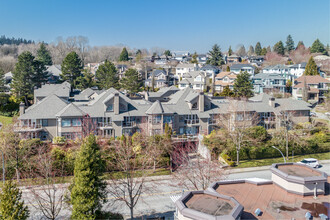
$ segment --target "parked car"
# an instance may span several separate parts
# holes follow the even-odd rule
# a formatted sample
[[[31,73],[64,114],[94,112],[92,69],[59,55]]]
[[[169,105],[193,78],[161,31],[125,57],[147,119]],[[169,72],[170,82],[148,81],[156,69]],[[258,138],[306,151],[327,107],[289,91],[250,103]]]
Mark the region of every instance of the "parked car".
[[[310,112],[310,116],[312,117],[316,117],[316,113],[314,112]]]
[[[330,112],[327,112],[324,114],[330,117]]]
[[[313,158],[306,158],[301,161],[297,163],[302,164],[315,168],[318,168],[320,165],[317,159]]]

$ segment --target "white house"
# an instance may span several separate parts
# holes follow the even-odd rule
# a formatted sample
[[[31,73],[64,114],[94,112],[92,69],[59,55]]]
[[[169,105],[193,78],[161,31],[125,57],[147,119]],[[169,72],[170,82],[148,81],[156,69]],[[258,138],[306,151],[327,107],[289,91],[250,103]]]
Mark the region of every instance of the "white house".
[[[145,86],[150,87],[152,87],[152,79],[154,76],[154,86],[155,88],[159,88],[168,86],[168,75],[166,71],[157,69],[153,71],[153,74],[148,77],[149,78],[145,80]]]
[[[198,70],[198,66],[195,64],[185,63],[181,63],[177,65],[175,69],[176,69],[176,72],[175,77],[180,80],[181,77],[183,77],[183,75],[192,71],[194,71]]]
[[[230,67],[230,71],[235,73],[238,74],[241,72],[245,72],[245,71],[251,75],[252,76],[254,76],[255,71],[255,67],[249,64],[234,64]]]
[[[187,73],[182,76],[182,80],[178,83],[179,89],[184,89],[188,87],[192,88],[195,90],[199,91],[203,91],[208,88],[207,87],[209,84],[209,78],[206,73],[207,72],[199,71],[194,71]]]
[[[211,80],[212,78],[212,82],[215,81],[215,77],[220,71],[221,73],[221,69],[220,69],[215,66],[207,64],[208,65],[204,65],[203,68],[202,66],[200,70],[204,71]]]

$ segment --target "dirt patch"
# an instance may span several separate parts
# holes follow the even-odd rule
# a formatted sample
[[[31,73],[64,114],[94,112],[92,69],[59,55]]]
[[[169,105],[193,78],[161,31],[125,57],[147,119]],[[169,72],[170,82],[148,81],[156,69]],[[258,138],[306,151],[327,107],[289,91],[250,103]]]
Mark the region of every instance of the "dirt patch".
[[[327,215],[327,208],[324,204],[318,203],[307,203],[303,202],[301,206],[302,209],[305,209],[310,211],[312,216],[315,217],[319,217],[320,214],[324,214]]]
[[[281,205],[283,206],[281,206],[278,208],[282,211],[296,211],[300,209],[296,207],[292,207]]]

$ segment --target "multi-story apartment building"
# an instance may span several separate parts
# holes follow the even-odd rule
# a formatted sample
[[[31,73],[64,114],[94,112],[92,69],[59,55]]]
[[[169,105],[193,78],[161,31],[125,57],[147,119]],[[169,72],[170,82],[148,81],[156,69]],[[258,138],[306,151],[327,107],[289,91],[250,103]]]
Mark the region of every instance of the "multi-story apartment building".
[[[294,85],[292,91],[292,97],[298,100],[303,100],[305,94],[307,102],[308,101],[315,102],[321,102],[323,101],[325,97],[325,92],[326,94],[329,90],[330,86],[330,80],[328,80],[318,75],[314,76],[302,76],[298,78],[294,81]]]
[[[270,128],[276,128],[281,126],[279,120],[282,115],[291,112],[295,122],[305,122],[309,120],[309,111],[310,109],[304,101],[289,99],[275,99],[268,95],[263,94],[246,101],[214,100],[200,92],[195,91],[191,88],[187,88],[182,90],[170,90],[172,94],[168,96],[164,102],[157,100],[153,102],[142,99],[137,100],[129,98],[115,89],[112,88],[107,90],[93,92],[89,90],[83,93],[82,98],[78,95],[76,100],[62,98],[53,93],[39,101],[25,110],[23,103],[20,107],[20,115],[18,124],[15,126],[15,130],[21,134],[22,138],[40,138],[44,140],[60,136],[70,139],[78,138],[87,133],[93,132],[103,137],[113,137],[132,134],[136,132],[142,132],[148,135],[164,133],[165,123],[169,124],[176,135],[187,134],[185,135],[208,134],[217,127],[222,125],[219,121],[221,115],[229,116],[229,124],[232,130],[238,125],[234,121],[250,121],[251,126],[258,124]],[[258,115],[257,119],[251,115]]]

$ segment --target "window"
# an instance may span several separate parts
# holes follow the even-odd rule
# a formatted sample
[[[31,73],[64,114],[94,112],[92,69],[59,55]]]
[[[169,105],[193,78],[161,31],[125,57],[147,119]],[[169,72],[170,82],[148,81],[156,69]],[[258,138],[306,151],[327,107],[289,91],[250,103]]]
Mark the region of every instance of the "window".
[[[72,126],[81,126],[81,120],[79,119],[72,119]]]
[[[70,127],[71,125],[71,120],[69,119],[62,119],[62,120],[61,124],[62,122],[61,126],[64,127]]]
[[[42,126],[48,126],[48,119],[42,119]]]
[[[106,109],[106,111],[113,111],[113,104],[109,104]]]
[[[236,118],[237,121],[243,121],[243,114],[241,113],[237,113]]]
[[[163,118],[163,122],[166,123],[172,123],[172,116],[164,116]]]
[[[152,123],[155,124],[159,124],[161,121],[161,115],[155,115],[157,116],[153,116],[152,119]]]
[[[120,106],[120,111],[125,111],[126,110],[126,106],[124,104],[120,103],[119,108]]]
[[[179,133],[182,134],[184,134],[184,127],[180,127],[179,129]]]
[[[197,109],[197,102],[196,102],[192,105],[192,109]]]

